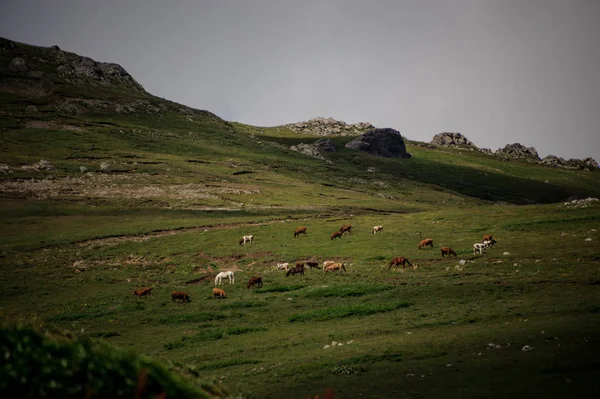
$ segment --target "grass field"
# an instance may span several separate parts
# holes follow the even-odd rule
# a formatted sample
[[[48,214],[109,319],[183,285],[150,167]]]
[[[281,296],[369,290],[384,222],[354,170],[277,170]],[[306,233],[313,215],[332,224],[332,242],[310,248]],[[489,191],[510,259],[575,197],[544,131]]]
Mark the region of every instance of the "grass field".
[[[25,324],[41,331],[61,329],[76,337],[119,348],[152,359],[198,387],[207,380],[220,383],[230,392],[251,398],[307,398],[333,388],[336,398],[511,397],[599,397],[600,359],[600,201],[577,205],[571,200],[600,196],[600,173],[551,168],[514,161],[508,162],[478,152],[447,148],[425,148],[407,141],[411,159],[381,159],[343,147],[350,137],[332,137],[337,152],[325,154],[326,162],[289,150],[290,145],[314,142],[318,137],[295,134],[284,128],[260,128],[224,121],[207,112],[177,111],[177,105],[144,93],[105,88],[83,88],[58,82],[51,93],[37,96],[0,92],[0,162],[10,167],[10,173],[0,174],[0,317],[4,325]],[[125,104],[142,99],[165,111],[158,116],[104,111],[69,113],[56,108],[56,104],[73,99],[96,99]],[[293,277],[275,269],[277,262],[344,261],[348,272],[328,273],[314,269]],[[235,285],[224,284],[227,299],[213,299],[214,276],[222,269],[235,270]],[[498,243],[482,255],[473,255],[473,245],[485,234],[493,234]],[[388,262],[397,255],[409,258],[416,268],[388,270]],[[55,168],[43,172],[21,167],[47,158]],[[190,303],[172,303],[170,293],[176,290],[190,293]],[[353,234],[331,241],[331,233],[351,222]],[[7,86],[28,78],[1,69]],[[253,276],[262,276],[264,287],[248,290],[245,283]],[[153,286],[153,297],[136,298],[133,290]],[[442,259],[439,246],[451,246],[459,256]],[[432,236],[435,248],[417,249],[418,241]],[[241,235],[254,234],[253,245],[238,245]],[[292,237],[297,226],[307,226],[307,236]],[[373,225],[384,225],[384,233],[370,234]]]

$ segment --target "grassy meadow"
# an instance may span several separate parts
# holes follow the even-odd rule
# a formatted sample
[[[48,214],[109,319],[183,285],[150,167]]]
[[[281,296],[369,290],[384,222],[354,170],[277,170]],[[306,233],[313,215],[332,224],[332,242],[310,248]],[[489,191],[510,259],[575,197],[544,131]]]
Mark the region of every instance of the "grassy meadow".
[[[56,82],[50,92],[34,95],[18,89],[0,91],[0,162],[11,169],[0,175],[0,319],[4,326],[25,325],[40,331],[65,331],[70,336],[103,347],[107,345],[153,361],[199,388],[206,382],[218,383],[233,395],[249,398],[311,398],[333,388],[336,398],[513,397],[598,397],[600,393],[600,201],[576,205],[572,200],[600,196],[600,173],[552,168],[499,158],[464,149],[428,148],[407,140],[410,159],[380,159],[343,147],[352,137],[331,137],[337,150],[318,160],[290,150],[290,145],[315,142],[319,137],[293,133],[285,128],[262,128],[224,121],[207,112],[185,113],[174,104],[145,93],[99,87],[82,87]],[[142,99],[165,111],[158,115],[112,112],[106,109],[68,113],[56,105],[85,98],[124,106]],[[328,273],[313,268],[289,277],[274,268],[278,262],[344,261],[348,272]],[[235,271],[235,285],[224,284],[227,299],[213,299],[214,275],[224,269]],[[6,88],[40,83],[0,66]],[[498,243],[482,255],[473,255],[473,243],[492,233]],[[394,256],[408,257],[415,267],[390,271],[387,264]],[[172,303],[170,293],[175,290],[190,293],[190,303]],[[55,169],[38,171],[26,166],[46,158]],[[331,241],[331,234],[349,222],[353,233]],[[248,289],[245,283],[253,276],[262,276],[264,287]],[[152,297],[135,298],[134,289],[153,287]],[[417,243],[426,236],[434,239],[434,248],[417,249]],[[440,246],[451,246],[459,256],[441,258]],[[254,244],[239,246],[240,236],[254,234]],[[293,238],[294,228],[305,225],[309,234]],[[371,235],[373,225],[384,225],[383,233]],[[0,60],[11,60],[8,50],[0,49]]]

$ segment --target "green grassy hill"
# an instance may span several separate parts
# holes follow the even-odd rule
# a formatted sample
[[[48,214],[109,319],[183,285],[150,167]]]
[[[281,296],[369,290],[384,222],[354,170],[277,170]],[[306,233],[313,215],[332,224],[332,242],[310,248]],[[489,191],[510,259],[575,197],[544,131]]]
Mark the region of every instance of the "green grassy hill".
[[[321,137],[295,133],[283,127],[258,127],[225,121],[211,114],[150,95],[120,67],[99,63],[56,49],[36,47],[1,39],[0,56],[0,184],[0,316],[6,325],[22,323],[69,329],[76,337],[110,344],[149,357],[184,375],[193,386],[215,380],[232,392],[256,398],[311,398],[332,387],[337,398],[563,396],[591,397],[600,393],[594,376],[598,373],[600,286],[600,201],[570,202],[576,199],[600,196],[600,172],[557,169],[456,148],[428,147],[406,140],[409,159],[376,158],[343,146],[353,137],[331,136],[337,150],[317,159],[291,150],[289,146],[313,142]],[[346,261],[348,273],[333,274],[314,269],[289,278],[274,269],[277,263],[307,261]],[[225,285],[226,300],[212,298],[213,278],[220,269],[235,270],[236,285]],[[482,255],[473,254],[473,245],[485,234],[493,234],[499,242]],[[407,256],[417,268],[388,270],[388,263],[395,256]],[[331,241],[330,235],[345,223],[353,224],[353,234]],[[185,304],[171,302],[170,291],[187,291],[193,299]],[[247,289],[245,284],[252,275],[262,276],[265,283],[262,289]],[[136,298],[131,292],[145,286],[153,287],[153,297]],[[424,237],[434,238],[434,249],[417,249],[417,243]],[[452,246],[458,257],[441,258],[439,246]],[[253,245],[238,245],[240,236],[254,234]],[[308,235],[293,238],[294,228],[307,225]],[[369,234],[373,225],[384,225],[383,234]]]

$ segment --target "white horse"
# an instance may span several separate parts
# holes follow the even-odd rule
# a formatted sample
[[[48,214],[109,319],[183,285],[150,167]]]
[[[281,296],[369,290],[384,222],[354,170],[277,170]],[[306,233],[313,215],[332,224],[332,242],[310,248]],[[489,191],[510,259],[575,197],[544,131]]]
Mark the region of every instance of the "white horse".
[[[226,272],[222,272],[218,273],[215,279],[215,285],[222,285],[222,281],[225,277],[229,279],[229,284],[233,284],[235,283],[234,279],[234,275],[233,271],[224,271]]]
[[[239,242],[240,245],[245,245],[245,243],[249,242],[252,246],[253,239],[253,235],[245,235],[247,236],[243,236]]]
[[[383,226],[379,225],[378,226],[374,226],[372,230],[372,234],[376,234],[378,232],[383,232]]]
[[[277,266],[277,270],[283,270],[287,271],[289,266],[289,263],[278,263]]]

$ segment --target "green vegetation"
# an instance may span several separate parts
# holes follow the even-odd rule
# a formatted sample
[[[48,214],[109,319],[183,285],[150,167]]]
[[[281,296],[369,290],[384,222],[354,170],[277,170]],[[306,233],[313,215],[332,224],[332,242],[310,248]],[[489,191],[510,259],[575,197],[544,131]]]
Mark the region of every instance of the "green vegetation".
[[[289,150],[290,145],[315,141],[320,137],[296,134],[285,128],[262,128],[224,121],[208,112],[189,110],[142,92],[116,87],[83,87],[55,81],[54,91],[37,92],[41,80],[6,71],[10,54],[0,49],[3,88],[28,82],[32,89],[0,92],[0,155],[11,171],[0,175],[0,315],[6,327],[1,331],[2,347],[21,354],[0,365],[11,379],[0,379],[2,390],[17,389],[26,397],[85,397],[85,389],[104,390],[109,376],[119,383],[109,388],[133,397],[142,368],[148,370],[148,398],[166,392],[168,397],[226,397],[223,388],[245,397],[270,398],[313,397],[331,387],[337,398],[440,397],[598,397],[600,289],[600,203],[564,205],[569,199],[600,196],[600,173],[549,168],[458,149],[423,147],[408,141],[409,159],[380,159],[343,147],[350,137],[333,137],[337,151],[320,160]],[[277,262],[344,261],[347,272],[331,273],[307,268],[304,275],[287,276],[275,267]],[[212,294],[215,274],[222,269],[234,269],[236,284],[223,284],[228,298],[217,300]],[[482,255],[474,255],[472,244],[491,233],[499,242]],[[388,270],[388,262],[395,256],[408,257],[415,268]],[[43,337],[49,327],[68,331],[73,339]],[[172,303],[170,293],[175,290],[190,293],[190,303]],[[353,234],[331,241],[331,233],[351,222]],[[41,58],[48,50],[22,46],[19,51]],[[248,289],[245,283],[253,276],[262,276],[264,287]],[[441,259],[439,246],[451,246],[459,256]],[[48,159],[54,170],[21,168]],[[416,249],[418,241],[432,236],[435,248]],[[152,296],[137,298],[133,290],[152,286]],[[253,245],[238,245],[241,235],[254,234]],[[294,228],[307,225],[307,236],[293,237]],[[35,331],[12,327],[26,321],[36,327]],[[384,225],[384,233],[370,234],[373,225]],[[89,100],[103,101],[103,107],[87,107]],[[148,104],[161,111],[138,110]],[[32,383],[33,370],[43,370]],[[52,74],[56,65],[43,66]]]

